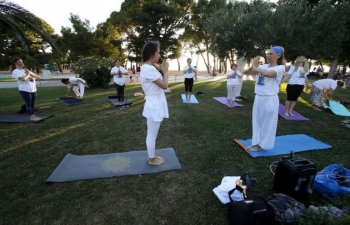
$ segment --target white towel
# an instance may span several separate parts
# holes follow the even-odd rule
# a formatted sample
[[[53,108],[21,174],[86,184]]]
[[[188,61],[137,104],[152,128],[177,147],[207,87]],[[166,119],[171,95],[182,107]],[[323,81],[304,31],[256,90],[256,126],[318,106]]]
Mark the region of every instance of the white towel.
[[[229,203],[230,201],[228,194],[228,192],[236,187],[236,184],[235,184],[237,180],[240,180],[240,176],[227,176],[222,179],[221,184],[217,187],[213,189],[214,194],[215,194],[222,203],[225,204]],[[231,198],[235,201],[240,201],[244,200],[243,193],[242,193],[237,190],[236,190],[232,193]],[[245,188],[245,186],[242,187]]]

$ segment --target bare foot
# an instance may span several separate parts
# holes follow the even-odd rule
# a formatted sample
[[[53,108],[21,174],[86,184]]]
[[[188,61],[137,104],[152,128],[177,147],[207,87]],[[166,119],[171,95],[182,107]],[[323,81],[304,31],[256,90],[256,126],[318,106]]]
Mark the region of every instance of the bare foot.
[[[151,165],[161,165],[165,163],[165,159],[164,158],[159,156],[155,156],[154,158],[148,158],[148,163]]]
[[[296,116],[291,112],[288,114],[291,116]]]
[[[285,116],[289,117],[290,115],[288,113],[284,113]]]
[[[262,150],[262,149],[259,145],[255,145],[253,146],[249,148],[248,147],[248,151],[252,151],[253,152]]]

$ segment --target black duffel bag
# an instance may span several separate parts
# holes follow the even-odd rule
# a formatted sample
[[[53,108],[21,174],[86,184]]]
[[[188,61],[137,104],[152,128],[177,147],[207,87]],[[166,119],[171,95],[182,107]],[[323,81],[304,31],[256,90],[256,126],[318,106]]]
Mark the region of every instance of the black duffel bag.
[[[228,218],[229,224],[234,225],[275,225],[275,215],[274,210],[271,205],[269,205],[263,197],[259,196],[248,198],[242,201],[235,201],[231,198],[231,194],[236,190],[234,189],[229,192],[230,203],[229,201],[228,205]]]

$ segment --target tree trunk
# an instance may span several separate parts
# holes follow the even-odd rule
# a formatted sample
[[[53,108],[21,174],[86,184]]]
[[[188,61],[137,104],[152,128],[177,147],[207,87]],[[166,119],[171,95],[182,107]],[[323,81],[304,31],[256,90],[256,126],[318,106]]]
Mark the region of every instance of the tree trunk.
[[[338,62],[338,58],[336,58],[332,60],[329,72],[327,78],[333,79],[334,75],[335,75]]]
[[[178,57],[177,59],[178,67],[178,71],[180,71],[180,63]]]

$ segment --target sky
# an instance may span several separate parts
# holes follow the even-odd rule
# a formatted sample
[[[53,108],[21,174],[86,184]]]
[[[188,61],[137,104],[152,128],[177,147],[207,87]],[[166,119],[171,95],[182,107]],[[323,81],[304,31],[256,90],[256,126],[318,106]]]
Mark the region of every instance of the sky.
[[[34,14],[38,17],[44,20],[54,28],[56,34],[60,34],[61,27],[71,27],[72,25],[69,19],[71,13],[79,15],[80,19],[83,21],[86,19],[90,21],[90,25],[96,29],[97,24],[104,22],[110,17],[111,12],[115,11],[119,11],[121,5],[124,0],[101,0],[97,1],[85,0],[7,0],[13,3],[17,4]]]

